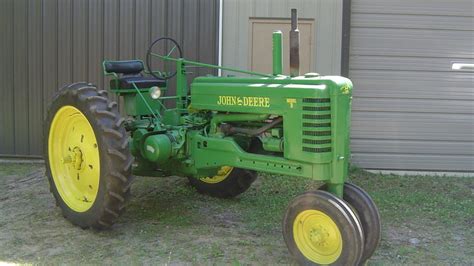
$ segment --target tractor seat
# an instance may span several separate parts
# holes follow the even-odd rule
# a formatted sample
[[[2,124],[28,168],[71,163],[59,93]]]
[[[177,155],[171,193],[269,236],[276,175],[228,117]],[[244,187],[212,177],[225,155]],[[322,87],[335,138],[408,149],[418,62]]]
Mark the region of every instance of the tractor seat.
[[[124,61],[105,61],[103,66],[106,73],[115,73],[117,78],[117,74],[121,74],[118,78],[110,81],[110,85],[111,89],[133,89],[133,83],[139,88],[149,88],[155,86],[162,87],[166,87],[166,81],[152,77],[148,77],[142,76],[141,72],[144,70],[144,65],[142,61],[138,60],[126,60]]]
[[[138,88],[149,88],[155,86],[162,87],[166,87],[166,81],[164,80],[157,79],[153,77],[133,76],[126,76],[118,79],[118,80],[111,80],[110,83],[111,88],[116,89],[133,89],[133,84],[134,82],[137,87]],[[118,81],[118,88],[117,87],[117,81]]]
[[[121,61],[105,61],[104,64],[104,70],[108,73],[112,73],[128,75],[138,74],[144,70],[144,66],[142,61],[138,60],[125,60]]]

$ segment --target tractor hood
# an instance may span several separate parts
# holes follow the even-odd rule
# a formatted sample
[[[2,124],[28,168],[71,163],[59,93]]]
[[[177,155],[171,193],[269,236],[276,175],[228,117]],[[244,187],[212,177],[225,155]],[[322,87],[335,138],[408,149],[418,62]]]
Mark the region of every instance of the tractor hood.
[[[303,103],[304,99],[325,99],[330,98],[335,95],[345,95],[350,96],[352,89],[352,84],[350,80],[339,76],[318,76],[306,74],[308,75],[290,78],[286,76],[280,76],[269,78],[249,78],[227,77],[200,77],[195,79],[191,85],[192,109],[232,112],[253,113],[262,113],[278,115],[282,115],[288,110],[295,108]]]

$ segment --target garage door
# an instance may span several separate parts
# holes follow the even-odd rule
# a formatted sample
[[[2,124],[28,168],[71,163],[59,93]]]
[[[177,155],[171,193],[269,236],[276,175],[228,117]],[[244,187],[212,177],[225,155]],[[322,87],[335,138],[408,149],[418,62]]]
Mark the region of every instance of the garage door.
[[[474,2],[470,0],[410,0],[396,1],[352,0],[351,33],[351,42],[349,74],[354,83],[352,139],[353,162],[363,168],[405,170],[450,171],[474,172],[474,71],[465,67],[474,63]],[[452,70],[453,63],[467,64],[462,69]]]

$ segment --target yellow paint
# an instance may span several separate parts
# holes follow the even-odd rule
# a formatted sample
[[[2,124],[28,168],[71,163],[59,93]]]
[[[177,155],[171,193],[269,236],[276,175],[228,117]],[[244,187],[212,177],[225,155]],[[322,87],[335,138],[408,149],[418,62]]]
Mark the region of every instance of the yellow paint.
[[[338,227],[330,217],[324,213],[318,210],[305,210],[297,215],[293,224],[293,234],[296,245],[303,255],[309,260],[318,264],[330,264],[336,261],[341,254],[343,245],[342,241],[342,237]]]
[[[256,107],[260,107],[269,108],[270,106],[270,98],[268,97],[256,97],[236,96],[218,96],[217,103],[218,105],[231,106],[237,106]]]
[[[58,110],[52,121],[48,138],[48,155],[51,172],[54,182],[59,194],[68,207],[77,212],[84,212],[91,208],[95,200],[99,189],[100,171],[100,162],[99,151],[95,134],[91,125],[83,113],[75,107],[67,105]]]
[[[292,108],[295,106],[293,105],[297,103],[296,99],[292,98],[289,98],[286,100],[287,102],[290,106],[290,108]]]
[[[342,95],[343,94],[348,94],[350,92],[350,88],[347,84],[345,85],[341,88]]]
[[[215,176],[211,177],[207,177],[200,179],[202,181],[206,183],[213,184],[215,184],[221,182],[227,178],[229,176],[233,169],[233,167],[228,166],[224,166],[220,168]]]

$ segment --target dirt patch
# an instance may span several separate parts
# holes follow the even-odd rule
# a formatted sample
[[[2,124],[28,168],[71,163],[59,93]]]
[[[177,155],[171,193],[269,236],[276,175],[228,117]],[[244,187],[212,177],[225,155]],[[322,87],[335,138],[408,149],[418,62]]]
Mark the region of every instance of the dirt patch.
[[[209,206],[211,199],[196,194],[187,184],[186,179],[176,177],[165,179],[143,178],[137,179],[133,187],[133,197],[124,216],[111,230],[100,232],[92,230],[83,230],[72,225],[63,218],[49,191],[43,168],[32,168],[30,173],[23,175],[11,175],[1,176],[0,223],[0,262],[31,263],[88,263],[97,264],[107,263],[192,264],[200,264],[204,262],[229,263],[250,263],[275,253],[275,258],[270,258],[265,261],[288,263],[290,260],[279,234],[266,239],[279,245],[267,244],[265,248],[254,249],[263,244],[260,236],[242,226],[242,220],[237,212],[222,209],[216,212],[216,206]],[[278,251],[266,252],[276,246]],[[197,196],[193,201],[190,196]]]

